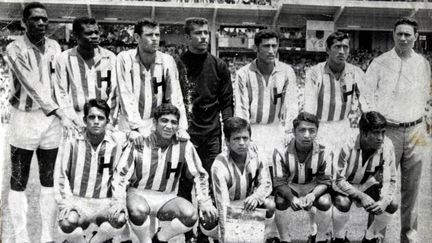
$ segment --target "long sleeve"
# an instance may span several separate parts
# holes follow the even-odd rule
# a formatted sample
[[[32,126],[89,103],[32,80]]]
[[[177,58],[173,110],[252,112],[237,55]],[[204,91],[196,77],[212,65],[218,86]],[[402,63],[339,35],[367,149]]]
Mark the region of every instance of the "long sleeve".
[[[123,151],[119,161],[115,169],[111,185],[112,193],[112,197],[117,200],[122,201],[126,201],[126,191],[129,185],[130,184],[134,184],[136,179],[135,174],[135,151],[132,144],[129,144]]]
[[[47,80],[40,80],[41,76],[39,72],[39,67],[34,67],[35,63],[32,64],[29,55],[26,55],[25,51],[18,47],[14,45],[9,45],[6,50],[6,60],[10,68],[15,76],[16,76],[17,80],[22,86],[30,97],[37,103],[38,103],[44,113],[44,114],[48,115],[59,107],[51,94],[51,90],[47,90],[47,85],[43,83]],[[42,65],[41,69],[46,68],[44,63],[38,63],[38,65]]]
[[[369,66],[364,77],[363,82],[359,82],[358,85],[360,93],[360,101],[363,113],[364,112],[372,111],[376,110],[376,91],[378,86],[380,71],[380,66],[376,60],[374,60]]]
[[[335,170],[336,176],[336,184],[339,189],[350,196],[357,198],[361,192],[352,185],[346,180],[346,176],[345,176],[348,165],[348,154],[349,148],[345,147],[339,152],[339,157],[336,163],[337,163]]]
[[[73,149],[72,142],[71,138],[67,137],[62,137],[59,148],[57,159],[55,166],[54,177],[54,184],[55,198],[58,204],[64,204],[68,202],[68,199],[72,197],[73,195],[72,191],[70,187],[69,175],[72,161],[73,153]]]
[[[258,186],[255,191],[252,195],[255,198],[260,202],[260,204],[264,203],[265,199],[271,194],[272,190],[272,185],[268,166],[264,163],[261,160],[259,164],[258,175]]]
[[[283,90],[284,96],[284,102],[282,105],[282,116],[281,118],[285,133],[290,132],[294,129],[293,128],[292,121],[296,118],[299,112],[298,88],[297,85],[296,77],[295,73],[291,67],[287,71],[288,80],[285,85]]]
[[[289,181],[289,172],[286,167],[284,162],[285,158],[284,157],[284,153],[283,153],[277,149],[274,149],[273,156],[273,163],[275,174],[273,178],[273,188],[276,188],[280,186],[287,185],[288,185]]]
[[[319,68],[316,66],[315,66],[307,70],[306,71],[305,79],[304,94],[304,102],[303,111],[313,114],[316,114],[317,110],[317,97],[318,97],[321,84],[321,80],[319,79],[320,75],[318,72]]]
[[[219,216],[219,222],[224,222],[226,217],[227,211],[227,207],[230,203],[228,184],[227,177],[230,175],[226,168],[221,162],[216,159],[212,166],[211,171],[212,180],[214,197]]]
[[[59,105],[61,109],[64,109],[68,117],[72,119],[76,116],[75,111],[73,105],[72,97],[69,95],[68,90],[70,89],[68,81],[66,63],[67,57],[64,57],[65,53],[63,53],[56,59],[55,70],[56,70],[55,75],[56,80],[55,81],[57,85],[58,89],[56,89],[56,94]]]
[[[245,72],[242,70],[240,70],[236,72],[236,80],[234,84],[235,85],[234,90],[234,99],[235,103],[234,110],[234,116],[239,117],[248,121],[250,120],[250,103],[249,96],[250,96],[247,85],[247,81],[245,77],[244,78]]]
[[[324,153],[324,159],[320,165],[319,166],[318,171],[317,182],[320,184],[324,184],[328,186],[331,186],[332,180],[332,168],[333,154],[331,151],[327,150]]]
[[[233,96],[233,85],[231,79],[231,75],[229,70],[227,66],[224,62],[220,62],[219,64],[218,62],[218,70],[221,81],[221,87],[220,94],[218,97],[219,102],[221,109],[222,117],[223,121],[233,116],[234,110],[233,112],[234,107]]]
[[[393,145],[389,139],[388,142],[384,148],[383,154],[384,164],[382,170],[383,168],[382,174],[383,172],[382,179],[382,184],[383,186],[381,190],[381,199],[387,203],[387,206],[392,201],[396,191],[397,176],[396,169],[395,156],[394,149]]]
[[[110,111],[110,123],[115,125],[117,122],[119,111],[119,107],[118,90],[117,92],[118,86],[117,78],[116,61],[116,57],[114,54],[110,59],[109,71],[111,72],[110,82],[111,84],[111,88],[108,94],[108,98],[107,102],[109,105],[111,110]]]

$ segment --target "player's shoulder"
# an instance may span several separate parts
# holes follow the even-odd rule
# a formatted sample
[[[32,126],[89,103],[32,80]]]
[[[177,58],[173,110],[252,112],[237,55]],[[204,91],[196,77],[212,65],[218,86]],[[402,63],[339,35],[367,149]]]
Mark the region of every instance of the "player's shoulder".
[[[326,63],[326,61],[322,62],[316,64],[312,66],[307,70],[310,70],[312,72],[322,72],[324,70]]]
[[[238,75],[242,75],[243,73],[243,75],[251,71],[251,67],[252,63],[253,62],[248,63],[245,65],[241,67],[236,71]]]
[[[55,40],[54,39],[46,38],[45,41],[47,45],[52,47],[56,49],[59,53],[61,52],[61,48],[59,43]]]
[[[130,57],[134,57],[137,53],[137,49],[136,48],[134,49],[127,50],[121,51],[121,52],[117,54],[117,58],[120,59],[124,59],[128,60],[132,58]]]
[[[6,46],[6,53],[10,54],[12,52],[16,52],[21,50],[25,48],[27,48],[27,46],[24,40],[24,36],[18,36],[17,38]]]
[[[346,62],[346,68],[345,66],[346,70],[348,70],[350,72],[358,74],[357,73],[363,74],[364,72],[361,68],[357,66],[350,63]]]
[[[213,169],[211,170],[219,169],[223,169],[227,168],[229,161],[229,154],[227,151],[223,151],[216,156],[214,161],[211,167]]]
[[[112,58],[116,58],[116,55],[111,51],[103,47],[98,46],[100,47],[99,48],[100,52],[103,57],[107,57],[111,59]]]

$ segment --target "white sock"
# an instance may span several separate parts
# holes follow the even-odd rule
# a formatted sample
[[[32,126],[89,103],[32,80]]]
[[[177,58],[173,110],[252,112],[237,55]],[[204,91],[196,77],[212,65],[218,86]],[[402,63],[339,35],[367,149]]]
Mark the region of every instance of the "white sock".
[[[202,225],[199,225],[200,228],[202,233],[205,235],[214,239],[219,239],[219,231],[218,233],[219,228],[218,226],[214,227],[215,228],[209,230],[205,229]]]
[[[109,222],[103,222],[99,227],[96,234],[94,235],[90,241],[92,243],[101,243],[113,238],[114,237],[121,234],[122,232],[125,228],[125,226],[122,227],[118,229],[113,227]]]
[[[277,237],[279,238],[279,234],[276,223],[275,216],[274,214],[271,218],[266,218],[265,221],[265,230],[266,238],[270,238]]]
[[[45,187],[41,186],[40,201],[40,207],[41,219],[42,223],[41,226],[41,242],[45,242],[54,241],[53,234],[54,228],[56,223],[56,219],[57,205],[54,196],[54,192],[52,187]]]
[[[149,216],[145,222],[141,225],[136,225],[131,222],[130,223],[131,227],[138,239],[140,243],[151,243],[152,241],[152,237],[154,234],[154,233],[150,231],[151,219],[152,217]]]
[[[160,230],[157,236],[159,240],[163,241],[167,241],[176,236],[184,233],[187,232],[193,228],[194,227],[188,227],[183,224],[178,218],[174,218],[168,225]]]
[[[26,197],[25,192],[10,190],[8,198],[8,205],[11,217],[12,224],[14,228],[14,232],[16,243],[30,242],[28,235],[27,228],[27,216],[28,206]]]
[[[312,207],[308,212],[307,210],[310,221],[310,235],[316,235],[318,231],[318,229],[317,224],[315,220],[317,211],[316,207]]]
[[[329,227],[331,222],[332,210],[331,208],[326,211],[317,210],[315,220],[315,222],[317,226],[317,232],[316,241],[324,241],[328,239],[328,235],[327,234],[329,231]]]
[[[332,210],[333,212],[333,237],[336,238],[345,238],[346,234],[346,226],[350,218],[350,212],[342,212],[335,207],[333,206]]]
[[[289,229],[289,225],[292,219],[288,216],[289,208],[285,210],[280,210],[276,209],[275,212],[275,222],[280,236],[280,240],[282,241],[291,242],[290,234]]]
[[[81,227],[77,227],[74,231],[70,233],[67,233],[63,232],[59,227],[58,230],[60,232],[62,239],[64,239],[69,243],[86,243],[85,239],[84,238],[84,232],[82,228]]]
[[[390,223],[393,217],[393,214],[392,214],[385,212],[379,215],[375,215],[371,225],[368,228],[366,232],[366,239],[370,239],[369,240],[373,238],[383,237],[383,235],[379,232],[382,230]]]

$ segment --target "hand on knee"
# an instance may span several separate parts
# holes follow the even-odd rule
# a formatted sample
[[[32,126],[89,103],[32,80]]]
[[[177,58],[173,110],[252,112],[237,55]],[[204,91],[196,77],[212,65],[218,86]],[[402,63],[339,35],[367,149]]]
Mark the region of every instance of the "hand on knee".
[[[399,205],[393,200],[387,207],[385,210],[385,212],[392,214],[394,214],[398,209]]]
[[[200,218],[200,223],[201,227],[205,229],[206,230],[211,230],[218,226],[218,222],[217,218],[216,220],[201,220]]]

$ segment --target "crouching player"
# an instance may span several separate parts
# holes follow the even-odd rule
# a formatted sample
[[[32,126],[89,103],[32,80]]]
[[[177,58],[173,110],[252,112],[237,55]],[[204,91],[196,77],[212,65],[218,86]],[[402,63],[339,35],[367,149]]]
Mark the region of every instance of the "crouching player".
[[[55,181],[56,197],[59,208],[59,227],[65,233],[67,242],[85,242],[83,230],[87,229],[91,222],[99,226],[98,232],[91,238],[90,242],[103,242],[110,239],[123,230],[126,220],[126,212],[112,196],[110,185],[115,167],[121,156],[123,143],[126,139],[105,131],[109,120],[110,108],[105,101],[98,99],[91,99],[84,106],[84,114],[85,132],[74,137],[66,136],[60,151],[56,165]]]
[[[365,237],[363,239],[363,243],[378,242],[383,235],[381,233],[390,222],[398,207],[393,198],[396,188],[396,173],[394,147],[390,139],[385,136],[386,119],[379,113],[371,111],[363,114],[359,122],[360,132],[355,139],[342,148],[339,154],[336,171],[336,185],[335,190],[344,193],[334,197],[333,219],[335,242],[349,242],[343,239],[345,234],[345,226],[349,219],[349,212],[352,201],[364,208],[370,215],[368,226]]]
[[[273,157],[275,169],[275,176],[273,180],[273,186],[275,190],[276,214],[276,222],[281,238],[281,242],[291,242],[288,225],[292,219],[286,216],[286,210],[290,208],[295,211],[301,210],[305,210],[314,215],[312,224],[316,225],[307,242],[309,243],[322,242],[327,242],[327,234],[331,218],[331,208],[332,206],[331,197],[328,190],[331,185],[331,174],[333,153],[315,141],[316,136],[319,126],[319,122],[316,116],[302,111],[293,122],[294,137],[285,148],[284,151],[275,150]]]
[[[194,180],[196,195],[200,212],[205,219],[213,221],[217,216],[217,210],[213,205],[209,196],[208,175],[202,166],[198,155],[193,145],[190,141],[179,140],[175,135],[178,130],[180,115],[179,110],[171,104],[162,104],[154,110],[154,124],[155,130],[144,142],[142,149],[137,149],[133,146],[129,146],[125,151],[114,175],[113,184],[113,195],[122,199],[126,204],[131,225],[140,242],[149,242],[152,237],[149,233],[150,221],[149,216],[155,216],[162,221],[172,221],[154,235],[150,242],[166,242],[170,239],[191,230],[198,219],[198,214],[193,204],[186,200],[177,196],[179,184],[179,179],[182,173],[186,173],[187,177]]]
[[[201,228],[205,234],[217,240],[224,229],[223,223],[227,215],[227,206],[231,205],[236,206],[242,206],[247,210],[254,210],[258,207],[268,209],[266,217],[271,218],[274,213],[274,200],[269,198],[272,188],[269,170],[267,164],[262,161],[258,155],[256,150],[250,146],[251,132],[251,127],[247,121],[238,117],[233,117],[226,120],[223,129],[228,149],[217,156],[211,168],[211,174],[213,182],[213,190],[218,212],[218,221],[202,221]]]

